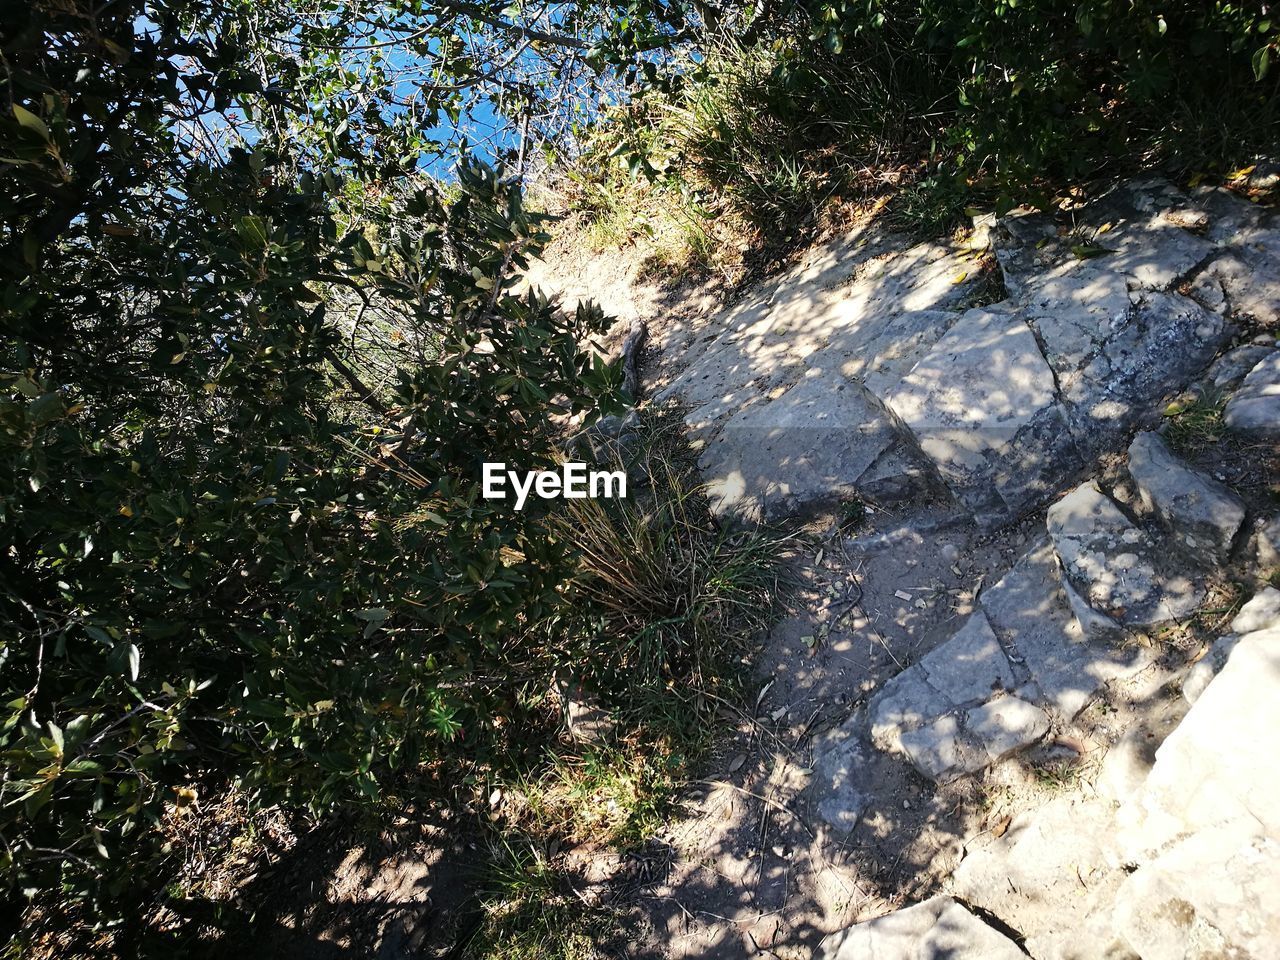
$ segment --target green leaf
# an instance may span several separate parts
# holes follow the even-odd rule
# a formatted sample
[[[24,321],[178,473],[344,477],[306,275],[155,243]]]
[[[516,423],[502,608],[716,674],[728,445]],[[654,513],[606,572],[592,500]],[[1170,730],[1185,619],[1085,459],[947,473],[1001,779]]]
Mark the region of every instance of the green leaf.
[[[1072,245],[1070,249],[1073,255],[1080,260],[1086,260],[1095,258],[1115,252],[1096,243],[1086,242]]]
[[[237,225],[237,233],[248,250],[264,249],[268,242],[269,234],[267,224],[261,217],[250,215],[241,218]]]
[[[48,127],[40,117],[23,107],[15,103],[13,107],[13,113],[18,123],[24,128],[35,132],[47,142],[52,138]]]
[[[1251,63],[1255,80],[1260,81],[1265,77],[1269,70],[1271,49],[1270,45],[1259,48],[1253,55]]]

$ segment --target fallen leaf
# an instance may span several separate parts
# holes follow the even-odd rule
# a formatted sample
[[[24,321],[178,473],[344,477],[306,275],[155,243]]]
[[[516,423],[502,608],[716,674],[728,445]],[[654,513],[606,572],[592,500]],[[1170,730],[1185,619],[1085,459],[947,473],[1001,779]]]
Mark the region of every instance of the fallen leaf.
[[[993,836],[998,839],[1004,836],[1007,832],[1011,824],[1012,818],[1010,815],[1006,815],[994,825],[991,831]]]
[[[962,283],[966,280],[968,275],[967,272],[961,272],[952,280],[952,284],[957,285]]]
[[[757,695],[756,706],[758,707],[769,690],[774,685],[774,680],[770,679],[767,683],[764,684]]]
[[[740,769],[745,763],[747,759],[747,754],[739,754],[733,758],[728,767],[728,772],[733,773]]]
[[[1071,250],[1072,254],[1079,260],[1085,260],[1095,258],[1115,252],[1112,250],[1093,243],[1080,243],[1072,245]]]

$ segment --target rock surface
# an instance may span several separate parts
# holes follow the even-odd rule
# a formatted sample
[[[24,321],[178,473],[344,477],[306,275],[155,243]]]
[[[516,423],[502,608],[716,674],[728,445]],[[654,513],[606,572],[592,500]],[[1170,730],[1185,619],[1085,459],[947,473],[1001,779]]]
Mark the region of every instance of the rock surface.
[[[1163,573],[1159,549],[1145,531],[1135,525],[1092,480],[1076,489],[1049,508],[1046,523],[1062,566],[1072,606],[1086,631],[1106,634],[1107,621],[1119,627],[1143,629],[1187,618],[1203,600],[1203,588],[1182,576]]]
[[[1122,808],[1119,815],[1129,856],[1137,861],[1159,853],[1180,838],[1214,825],[1245,819],[1255,820],[1267,836],[1280,838],[1280,810],[1273,801],[1280,793],[1280,770],[1274,762],[1280,742],[1280,628],[1271,628],[1242,636],[1222,670],[1199,697],[1183,721],[1158,750],[1156,762],[1142,790]]]
[[[1226,405],[1223,418],[1228,427],[1236,431],[1259,437],[1273,439],[1280,438],[1280,351],[1273,351],[1271,355],[1260,362],[1250,371]]]
[[[987,227],[1010,296],[998,304],[963,310],[973,295],[970,251],[934,243],[916,244],[863,227],[811,252],[805,262],[724,310],[708,324],[708,332],[685,347],[693,358],[655,399],[683,401],[690,434],[707,445],[700,464],[721,513],[754,520],[800,512],[857,494],[890,499],[909,497],[930,487],[920,459],[983,526],[996,528],[1047,502],[1101,453],[1123,449],[1136,425],[1199,377],[1233,333],[1233,315],[1263,316],[1280,297],[1280,236],[1252,206],[1223,191],[1182,192],[1162,180],[1126,183],[1071,213],[1075,228],[1067,233],[1051,215],[1022,211]],[[1261,430],[1272,406],[1259,375],[1236,402],[1232,417],[1244,429]],[[1253,343],[1218,360],[1210,379],[1232,385],[1247,360],[1280,351]]]
[[[730,418],[699,459],[699,466],[710,479],[706,490],[714,513],[755,521],[774,519],[794,511],[799,504],[830,503],[857,492],[859,479],[895,439],[889,423],[863,388],[838,374],[815,369],[775,399],[762,401]]]
[[[860,714],[856,714],[838,729],[827,732],[815,746],[812,769],[814,787],[820,799],[817,804],[818,813],[827,824],[838,830],[847,832],[854,828],[870,799],[870,789],[862,782],[869,747],[864,744],[864,719]]]
[[[1144,506],[1158,514],[1167,530],[1191,552],[1211,561],[1222,562],[1229,554],[1236,536],[1245,518],[1245,507],[1239,497],[1217,481],[1175,457],[1157,434],[1145,432],[1138,434],[1129,448],[1128,470],[1139,490]]]
[[[1015,943],[980,920],[953,898],[940,896],[870,921],[856,925],[827,938],[816,955],[822,960],[1025,960],[1025,956]]]
[[[1054,392],[1052,374],[1029,327],[1020,317],[990,310],[969,310],[886,397],[886,404],[911,433],[922,451],[934,462],[945,483],[982,524],[994,525],[1035,505],[1051,492],[1060,474],[1078,467],[1080,463]]]
[[[967,902],[991,912],[1025,937],[1025,945],[1035,960],[1132,960],[1133,956],[1111,926],[1110,903],[1123,880],[1124,872],[1116,870],[1112,805],[1105,799],[1062,797],[1014,818],[1001,837],[978,836],[949,883],[948,890]]]
[[[1250,958],[1260,960],[1273,956],[1280,941],[1280,913],[1275,902],[1280,889],[1280,842],[1264,834],[1256,820],[1245,818],[1203,829],[1182,840],[1132,874],[1118,891],[1114,911],[1114,927],[1143,960],[1186,960],[1190,958]]]
[[[982,608],[971,615],[960,630],[918,662],[891,679],[872,699],[869,710],[872,742],[882,750],[902,754],[923,774],[941,783],[981,769],[1039,740],[1050,726],[1050,711],[1069,720],[1108,682],[1134,676],[1146,668],[1147,659],[1141,650],[1087,639],[1074,620],[1059,582],[1051,548],[1043,541],[1034,545],[1005,577],[982,596]]]

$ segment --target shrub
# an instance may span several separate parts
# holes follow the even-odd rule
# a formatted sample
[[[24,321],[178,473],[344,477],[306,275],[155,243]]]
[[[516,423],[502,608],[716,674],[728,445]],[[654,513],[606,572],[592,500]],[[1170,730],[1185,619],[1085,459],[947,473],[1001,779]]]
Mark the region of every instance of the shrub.
[[[0,789],[0,874],[11,892],[88,904],[102,917],[146,916],[172,860],[157,825],[233,782],[251,801],[313,808],[377,797],[389,778],[451,764],[495,764],[530,745],[516,737],[528,691],[586,655],[591,637],[565,588],[577,567],[572,546],[536,507],[520,513],[479,499],[479,460],[489,456],[536,470],[557,458],[557,413],[592,416],[616,403],[617,374],[579,349],[580,338],[606,325],[598,310],[563,315],[537,294],[513,295],[515,277],[546,237],[543,218],[524,210],[519,188],[483,166],[464,166],[448,193],[407,169],[365,164],[364,144],[330,129],[335,154],[303,161],[283,142],[203,150],[174,119],[218,70],[218,97],[262,105],[241,32],[186,29],[199,4],[163,4],[147,24],[137,3],[111,4],[94,20],[64,3],[33,5],[20,25],[5,24],[6,77],[14,109],[0,118],[6,176],[0,198],[0,294],[5,328],[0,350],[0,596],[4,772]]]
[[[630,149],[640,156],[668,155],[672,167],[692,182],[731,199],[763,229],[806,218],[827,196],[854,188],[875,193],[919,180],[898,211],[920,229],[944,232],[967,203],[1049,203],[1057,186],[1164,162],[1176,172],[1231,169],[1255,155],[1275,150],[1280,132],[1275,56],[1277,32],[1264,6],[1221,1],[1158,3],[1149,0],[812,0],[804,5],[765,6],[739,16],[743,42],[727,42],[723,31],[706,34],[689,57],[677,83],[663,77],[661,96],[669,107],[649,113],[658,136],[631,137]]]

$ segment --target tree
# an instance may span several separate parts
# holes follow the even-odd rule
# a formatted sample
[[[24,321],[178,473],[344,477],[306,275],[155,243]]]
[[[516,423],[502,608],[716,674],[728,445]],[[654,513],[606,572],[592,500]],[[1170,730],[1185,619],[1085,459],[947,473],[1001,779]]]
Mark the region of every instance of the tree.
[[[0,355],[0,598],[4,771],[0,792],[0,871],[11,888],[76,897],[107,915],[153,894],[166,875],[162,822],[232,781],[256,800],[319,808],[378,793],[386,778],[432,764],[493,762],[517,746],[494,734],[519,722],[528,691],[582,655],[583,616],[572,603],[573,551],[536,507],[517,514],[479,499],[479,460],[500,459],[537,469],[557,458],[557,415],[593,416],[616,405],[618,374],[579,347],[605,320],[593,309],[564,316],[537,293],[513,294],[517,275],[545,239],[544,218],[525,209],[518,182],[480,164],[464,163],[448,188],[418,170],[437,153],[415,129],[455,105],[467,59],[454,43],[491,9],[377,3],[373,20],[334,2],[325,21],[287,24],[293,5],[193,0],[91,4],[84,0],[38,0],[3,12],[0,228],[3,335]],[[372,59],[348,69],[343,56],[289,54],[289,38],[307,49],[382,50],[383,37],[416,15],[425,25],[398,38],[433,65],[430,84],[441,96],[398,113]],[[534,43],[532,26],[492,25]]]

